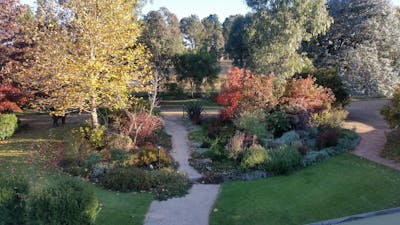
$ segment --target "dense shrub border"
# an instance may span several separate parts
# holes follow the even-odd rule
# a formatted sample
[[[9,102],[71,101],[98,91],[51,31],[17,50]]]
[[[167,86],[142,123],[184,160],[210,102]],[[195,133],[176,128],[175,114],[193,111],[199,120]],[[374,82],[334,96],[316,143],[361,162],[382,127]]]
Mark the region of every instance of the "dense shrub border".
[[[190,145],[193,151],[190,164],[204,175],[203,183],[220,183],[237,180],[250,180],[263,178],[274,175],[285,175],[296,170],[301,169],[316,164],[333,156],[350,151],[356,147],[360,141],[360,136],[353,131],[341,128],[337,128],[337,145],[318,149],[316,146],[316,138],[318,135],[318,129],[312,128],[307,131],[290,131],[285,133],[279,138],[267,140],[264,146],[271,146],[271,148],[252,146],[244,153],[243,158],[239,164],[236,160],[227,158],[223,156],[215,157],[215,151],[223,151],[213,149],[213,140],[210,140],[207,133],[208,127],[206,126],[213,122],[206,122],[200,127],[188,123]],[[216,147],[219,148],[224,148],[224,144]],[[217,141],[224,137],[218,137]],[[205,145],[210,141],[211,145]],[[218,129],[218,127],[213,127],[213,129]]]
[[[56,225],[60,224],[69,225],[74,225],[78,224],[85,225],[89,225],[94,224],[97,215],[99,211],[99,204],[94,190],[87,185],[76,179],[68,177],[60,177],[54,178],[39,187],[35,187],[30,189],[28,181],[24,177],[16,175],[7,176],[0,174],[0,224],[9,225],[24,225],[22,224],[37,225],[41,224]]]

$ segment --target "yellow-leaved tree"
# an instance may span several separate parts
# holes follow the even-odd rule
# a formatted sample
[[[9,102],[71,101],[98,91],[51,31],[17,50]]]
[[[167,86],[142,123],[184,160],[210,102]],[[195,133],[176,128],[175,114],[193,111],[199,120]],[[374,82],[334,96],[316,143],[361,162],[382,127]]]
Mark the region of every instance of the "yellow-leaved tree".
[[[37,19],[37,26],[35,34],[35,39],[37,46],[33,60],[35,65],[26,71],[21,79],[33,89],[37,90],[36,95],[44,97],[37,104],[50,106],[61,112],[76,109],[90,113],[93,127],[99,127],[97,111],[98,107],[105,107],[113,109],[124,109],[128,103],[131,93],[151,90],[152,77],[148,53],[143,45],[137,42],[143,28],[137,18],[135,7],[138,0],[38,0]]]

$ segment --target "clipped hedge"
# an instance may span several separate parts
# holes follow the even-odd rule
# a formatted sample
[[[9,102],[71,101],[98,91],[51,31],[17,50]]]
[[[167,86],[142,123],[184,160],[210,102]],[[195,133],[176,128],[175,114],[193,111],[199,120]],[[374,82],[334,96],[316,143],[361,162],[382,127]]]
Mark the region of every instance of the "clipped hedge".
[[[0,114],[0,140],[3,140],[8,138],[12,136],[16,130],[18,126],[18,120],[16,115],[14,114]]]
[[[78,225],[76,224],[85,225],[94,224],[98,211],[99,204],[97,198],[93,189],[78,180],[71,178],[58,178],[44,186],[38,188],[31,193],[28,199],[28,220],[30,225]]]

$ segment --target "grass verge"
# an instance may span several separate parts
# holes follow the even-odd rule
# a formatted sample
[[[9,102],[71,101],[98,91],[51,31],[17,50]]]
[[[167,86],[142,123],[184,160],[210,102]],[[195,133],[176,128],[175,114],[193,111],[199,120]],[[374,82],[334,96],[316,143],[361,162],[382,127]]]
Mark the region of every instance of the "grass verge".
[[[335,157],[323,163],[299,171],[289,176],[283,176],[248,182],[235,182],[224,184],[211,216],[211,225],[233,225],[238,224],[254,225],[258,224],[269,225],[294,225],[303,224],[378,210],[400,206],[400,172],[375,164],[347,153]]]

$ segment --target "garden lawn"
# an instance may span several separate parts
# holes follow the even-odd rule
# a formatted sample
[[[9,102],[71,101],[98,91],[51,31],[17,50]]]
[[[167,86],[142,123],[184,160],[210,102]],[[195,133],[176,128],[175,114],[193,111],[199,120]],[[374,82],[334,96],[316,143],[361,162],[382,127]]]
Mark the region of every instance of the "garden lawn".
[[[298,225],[367,212],[400,206],[400,172],[375,164],[347,153],[332,158],[317,165],[306,168],[291,175],[270,178],[248,182],[235,182],[224,184],[211,216],[211,225],[245,225]]]
[[[69,125],[57,128],[47,129],[51,124],[49,115],[43,116],[30,114],[22,117],[34,122],[33,126],[25,131],[17,133],[11,138],[4,141],[0,141],[0,172],[7,173],[12,171],[17,173],[21,173],[28,177],[30,181],[33,185],[50,179],[54,176],[60,176],[54,170],[50,170],[44,160],[48,158],[37,155],[37,150],[44,150],[63,146],[60,138],[70,129],[78,124]],[[102,208],[97,217],[96,224],[101,225],[138,225],[143,224],[144,217],[153,199],[152,194],[142,193],[121,193],[108,191],[98,187],[94,186],[95,191]],[[93,186],[89,182],[88,185]],[[47,124],[42,126],[41,124]]]

